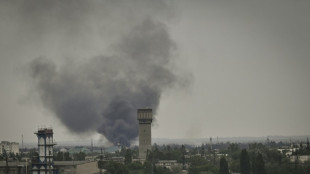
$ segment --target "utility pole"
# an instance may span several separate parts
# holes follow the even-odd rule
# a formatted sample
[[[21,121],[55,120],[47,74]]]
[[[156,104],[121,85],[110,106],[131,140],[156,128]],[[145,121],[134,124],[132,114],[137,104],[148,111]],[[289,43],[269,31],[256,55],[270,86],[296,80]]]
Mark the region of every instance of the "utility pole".
[[[215,165],[215,150],[213,150],[212,145],[212,137],[210,137],[210,140],[211,152],[213,155],[213,162]]]
[[[23,133],[22,135],[22,151],[23,149]]]
[[[211,152],[212,150],[212,137],[210,137],[210,142]]]
[[[6,174],[9,174],[9,169],[8,162],[8,158],[7,153],[5,159],[6,157]]]
[[[91,151],[93,154],[93,139],[91,139]]]
[[[4,150],[4,146],[2,146],[2,153],[4,154],[2,154],[6,161],[6,174],[9,174],[9,170],[8,161],[8,153],[7,155],[5,148]]]
[[[28,167],[27,169],[28,165],[28,159],[30,158],[26,158],[26,174],[28,173]]]
[[[22,135],[22,143],[21,156],[21,160],[23,156],[23,150],[24,152],[23,145],[23,133]]]

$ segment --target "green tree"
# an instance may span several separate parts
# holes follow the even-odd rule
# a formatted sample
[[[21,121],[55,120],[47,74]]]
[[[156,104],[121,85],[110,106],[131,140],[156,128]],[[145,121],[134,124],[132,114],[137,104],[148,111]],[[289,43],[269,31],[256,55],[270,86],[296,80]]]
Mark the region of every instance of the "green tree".
[[[198,156],[194,156],[189,159],[190,161],[190,165],[193,166],[200,166],[206,164],[207,164],[207,162],[205,158]]]
[[[220,167],[219,174],[229,174],[228,164],[225,158],[226,157],[222,157],[220,160]]]
[[[54,156],[54,160],[57,161],[71,161],[72,159],[70,156],[69,152],[59,152],[55,155],[57,156]]]
[[[151,162],[147,160],[147,161],[144,162],[144,167],[143,165],[144,170],[144,174],[149,174],[153,173],[153,167]]]
[[[129,172],[126,166],[120,163],[112,161],[109,161],[106,165],[105,167],[106,171],[105,173],[108,174],[129,174]]]
[[[209,162],[204,158],[200,156],[194,156],[189,159],[190,165],[189,170],[188,168],[188,173],[191,174],[199,174],[201,172],[209,172],[218,173],[218,168],[213,164]]]
[[[308,137],[307,140],[307,147],[306,148],[309,153],[310,150],[310,145]]]
[[[57,156],[54,156],[54,160],[57,161],[63,161],[63,152],[59,152],[55,155]]]
[[[254,166],[253,171],[254,174],[266,174],[265,165],[261,152],[260,154],[259,152],[255,159],[255,162],[253,166]]]
[[[7,173],[8,174],[9,172],[8,157],[8,154],[4,148],[3,151],[2,155],[6,162],[5,173]]]
[[[133,162],[127,165],[127,166],[129,170],[138,170],[143,169],[143,165],[139,162]]]
[[[236,143],[231,143],[233,144],[229,144],[228,151],[229,149],[230,154],[239,150],[239,145]]]
[[[300,150],[303,150],[303,145],[301,141],[300,143],[300,147],[299,145]]]
[[[171,173],[174,174],[181,174],[182,172],[181,167],[179,166],[172,166],[171,169]]]
[[[38,156],[39,155],[35,148],[31,148],[33,149],[30,149],[27,157],[31,158],[35,156]]]
[[[144,173],[146,174],[150,174],[154,172],[156,165],[155,167],[155,163],[159,160],[155,158],[155,155],[153,151],[147,150],[147,154],[145,163],[144,164]]]
[[[127,149],[125,155],[125,164],[127,165],[131,163],[132,161],[132,153],[130,149]]]
[[[18,154],[18,152],[16,155],[16,159],[19,161],[21,161],[22,157],[22,153]]]
[[[249,156],[246,149],[242,149],[240,159],[240,170],[241,174],[250,174],[250,163]]]
[[[106,162],[102,160],[99,160],[97,163],[99,169],[105,169],[106,167],[106,163],[105,165]]]
[[[154,174],[172,174],[170,170],[166,168],[162,167],[156,167]]]
[[[70,156],[69,152],[66,152],[62,155],[65,157],[63,157],[65,161],[71,161],[72,159]]]
[[[204,144],[202,144],[200,154],[202,155],[200,156],[205,156],[205,151]]]
[[[74,155],[74,159],[78,161],[82,161],[85,160],[86,154],[83,152],[78,152],[80,153],[75,153]]]
[[[182,158],[181,156],[182,160],[182,169],[185,169],[185,158],[186,150],[184,145],[182,145],[181,148],[181,152]]]
[[[190,166],[188,170],[188,174],[199,174],[199,172],[200,172],[198,167],[194,166]]]

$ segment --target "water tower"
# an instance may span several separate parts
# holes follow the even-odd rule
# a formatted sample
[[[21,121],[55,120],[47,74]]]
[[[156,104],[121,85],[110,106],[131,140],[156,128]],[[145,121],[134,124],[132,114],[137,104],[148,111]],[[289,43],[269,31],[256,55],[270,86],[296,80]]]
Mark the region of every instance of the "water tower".
[[[139,158],[142,159],[146,159],[147,151],[147,150],[151,150],[152,145],[151,138],[151,132],[152,114],[152,109],[138,109],[137,112],[137,118],[139,122]]]

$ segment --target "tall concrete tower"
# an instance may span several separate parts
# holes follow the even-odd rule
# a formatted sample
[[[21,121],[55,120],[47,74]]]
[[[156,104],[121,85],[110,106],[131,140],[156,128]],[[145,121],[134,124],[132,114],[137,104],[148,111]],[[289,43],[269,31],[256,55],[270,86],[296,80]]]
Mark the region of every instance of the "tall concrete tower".
[[[56,171],[53,167],[53,147],[55,144],[55,142],[53,142],[53,129],[49,128],[42,128],[35,132],[38,138],[38,152],[39,156],[32,162],[32,173],[35,174],[52,174],[56,173]]]
[[[139,158],[144,159],[146,159],[147,151],[147,150],[151,150],[151,143],[152,145],[151,138],[151,132],[152,114],[152,109],[138,109],[137,112],[137,118],[139,122]]]

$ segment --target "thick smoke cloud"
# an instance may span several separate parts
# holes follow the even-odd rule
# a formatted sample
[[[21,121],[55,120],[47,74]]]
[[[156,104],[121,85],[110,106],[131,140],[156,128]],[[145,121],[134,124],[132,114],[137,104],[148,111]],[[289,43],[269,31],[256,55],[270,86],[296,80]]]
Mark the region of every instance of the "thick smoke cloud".
[[[71,59],[61,66],[57,66],[52,60],[41,57],[35,59],[30,63],[31,76],[34,80],[34,84],[41,97],[43,105],[54,113],[70,131],[81,133],[94,130],[104,135],[111,143],[120,143],[125,145],[129,145],[131,140],[134,140],[138,134],[138,126],[136,116],[136,112],[138,108],[151,107],[156,114],[162,92],[166,89],[172,87],[178,82],[178,76],[172,71],[171,60],[172,55],[175,49],[175,45],[169,36],[166,26],[162,23],[148,17],[136,26],[124,36],[121,38],[120,42],[112,46],[113,54],[108,56],[100,55],[86,60],[82,62],[78,62]]]

